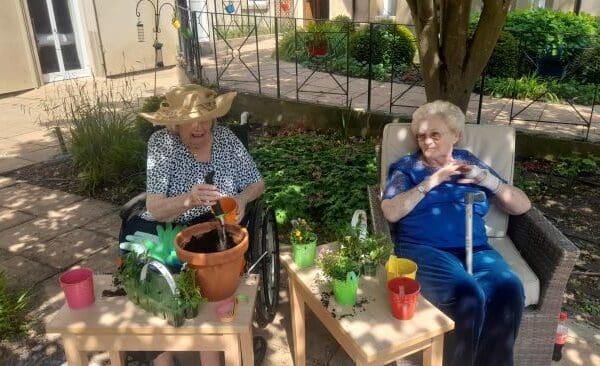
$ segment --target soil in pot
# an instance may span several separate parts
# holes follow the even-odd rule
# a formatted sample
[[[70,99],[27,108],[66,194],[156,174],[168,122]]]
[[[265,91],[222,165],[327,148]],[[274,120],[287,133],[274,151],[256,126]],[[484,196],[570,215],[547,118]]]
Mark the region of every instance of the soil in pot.
[[[184,249],[191,252],[198,253],[214,253],[219,252],[219,236],[217,230],[212,230],[212,231],[205,233],[201,235],[196,235],[192,236],[189,242],[185,245]],[[235,245],[234,241],[230,234],[226,234],[226,245],[227,249],[232,249]]]

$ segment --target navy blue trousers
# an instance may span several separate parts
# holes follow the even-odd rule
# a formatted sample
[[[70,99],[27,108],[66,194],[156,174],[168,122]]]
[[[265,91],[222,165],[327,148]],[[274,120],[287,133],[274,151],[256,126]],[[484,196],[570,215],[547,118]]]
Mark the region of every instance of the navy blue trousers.
[[[412,259],[418,264],[417,279],[421,285],[421,292],[424,297],[455,321],[455,329],[445,335],[444,348],[444,366],[513,366],[513,350],[519,327],[524,306],[524,290],[521,281],[509,267],[499,253],[489,246],[474,249],[473,260],[473,276],[469,275],[466,270],[464,249],[456,250],[441,250],[429,246],[404,243],[396,247],[396,256]]]

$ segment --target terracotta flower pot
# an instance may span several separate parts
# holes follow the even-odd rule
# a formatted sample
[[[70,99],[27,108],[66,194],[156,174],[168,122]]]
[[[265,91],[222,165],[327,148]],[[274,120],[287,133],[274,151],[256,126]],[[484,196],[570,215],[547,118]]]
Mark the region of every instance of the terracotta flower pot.
[[[248,248],[248,234],[246,229],[238,225],[225,224],[226,232],[234,242],[235,246],[222,252],[208,253],[197,253],[183,249],[193,236],[198,237],[217,229],[218,225],[216,221],[211,221],[191,226],[179,233],[175,239],[175,247],[178,258],[196,271],[197,283],[203,296],[210,301],[220,301],[234,294],[240,282],[240,273],[244,265],[244,255]]]

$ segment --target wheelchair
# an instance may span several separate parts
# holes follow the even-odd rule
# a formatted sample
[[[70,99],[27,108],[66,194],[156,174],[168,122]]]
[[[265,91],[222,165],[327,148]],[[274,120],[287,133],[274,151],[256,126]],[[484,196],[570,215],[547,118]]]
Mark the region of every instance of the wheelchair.
[[[259,274],[259,283],[255,311],[256,315],[255,320],[262,329],[273,320],[278,303],[280,266],[279,255],[279,245],[277,227],[274,211],[259,199],[248,204],[244,216],[240,224],[247,228],[249,236],[249,248],[245,255],[245,261],[246,265],[245,272]],[[129,200],[121,209],[119,214],[122,221],[119,237],[122,237],[125,224],[130,218],[145,211],[146,193],[144,192]],[[233,131],[243,144],[248,149],[248,127],[246,123],[239,125],[226,126]]]

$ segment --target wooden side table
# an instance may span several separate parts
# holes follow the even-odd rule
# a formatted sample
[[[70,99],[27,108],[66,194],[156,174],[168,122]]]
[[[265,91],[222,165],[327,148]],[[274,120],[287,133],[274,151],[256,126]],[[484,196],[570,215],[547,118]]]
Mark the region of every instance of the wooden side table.
[[[46,326],[47,333],[60,333],[63,339],[68,366],[88,365],[86,351],[108,351],[112,366],[123,366],[124,351],[225,351],[225,365],[238,366],[254,366],[254,359],[252,337],[252,323],[258,283],[258,275],[244,277],[236,293],[246,295],[249,302],[238,303],[234,318],[230,323],[222,322],[216,315],[216,303],[205,303],[201,305],[199,315],[193,319],[187,319],[182,327],[174,327],[167,324],[166,320],[152,315],[131,302],[125,297],[101,297],[102,290],[112,288],[112,277],[107,275],[96,275],[94,279],[96,301],[91,307],[73,311],[65,304]]]
[[[322,272],[315,266],[300,270],[293,262],[290,252],[282,252],[280,258],[288,273],[292,320],[295,366],[302,366],[306,365],[305,340],[305,318],[304,307],[307,305],[354,361],[358,365],[382,365],[423,350],[423,363],[427,366],[442,366],[444,333],[454,329],[454,322],[425,299],[420,296],[414,317],[410,320],[401,321],[393,317],[389,307],[385,285],[375,277],[360,280],[358,296],[366,301],[358,310],[334,304],[336,316],[332,315],[331,311],[323,305],[321,295],[322,286],[320,282],[323,278]],[[330,304],[336,302],[331,294]],[[350,315],[339,316],[345,313]]]

